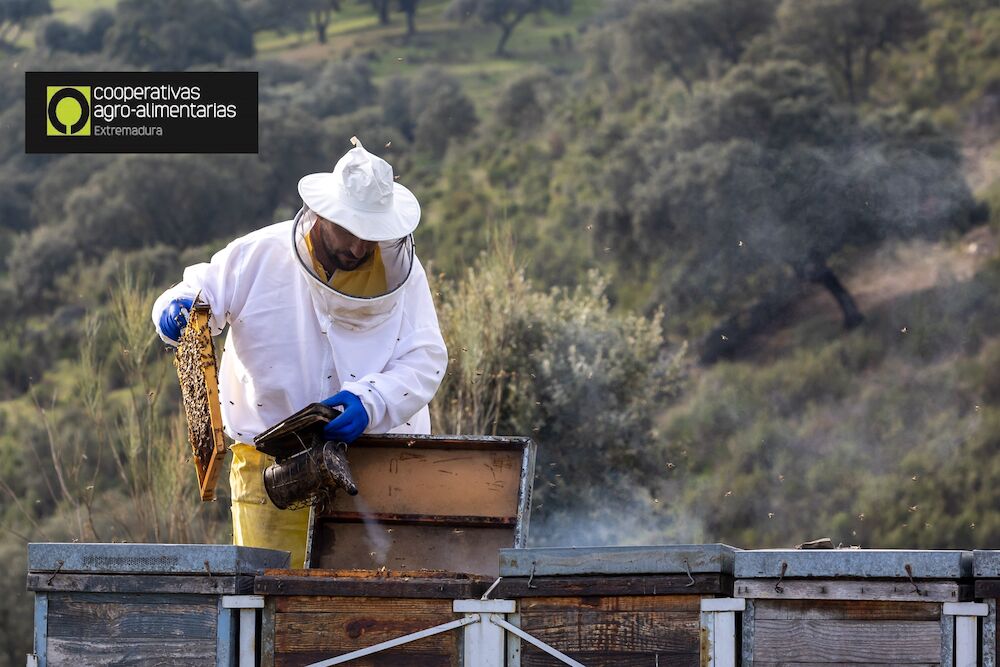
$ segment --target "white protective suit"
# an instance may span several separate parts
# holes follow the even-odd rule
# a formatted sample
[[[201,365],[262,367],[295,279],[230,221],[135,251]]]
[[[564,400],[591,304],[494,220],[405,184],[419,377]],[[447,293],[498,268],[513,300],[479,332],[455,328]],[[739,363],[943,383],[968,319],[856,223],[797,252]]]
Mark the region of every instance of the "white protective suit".
[[[430,433],[428,404],[443,379],[448,359],[424,269],[413,252],[412,238],[396,248],[396,242],[380,243],[387,276],[388,294],[372,298],[356,298],[335,291],[313,272],[304,240],[310,218],[300,213],[295,219],[271,225],[233,241],[208,262],[186,268],[182,282],[164,292],[155,302],[152,313],[154,324],[172,299],[197,296],[211,308],[213,333],[220,333],[227,322],[230,326],[219,372],[221,409],[226,433],[237,442],[250,443],[261,432],[310,403],[320,401],[343,389],[358,395],[370,416],[366,433]]]
[[[359,396],[369,416],[368,433],[430,433],[428,404],[444,377],[448,358],[423,267],[414,255],[412,236],[401,241],[379,243],[388,292],[378,297],[358,298],[336,291],[316,274],[304,239],[316,218],[301,211],[294,220],[278,223],[236,239],[206,262],[186,268],[182,282],[161,294],[152,310],[154,324],[173,298],[197,296],[212,309],[211,325],[215,334],[230,324],[219,373],[220,402],[225,431],[235,443],[230,473],[234,544],[283,549],[292,553],[292,567],[304,566],[308,510],[278,510],[267,500],[261,475],[271,460],[248,445],[259,433],[311,403],[325,399],[343,389]]]

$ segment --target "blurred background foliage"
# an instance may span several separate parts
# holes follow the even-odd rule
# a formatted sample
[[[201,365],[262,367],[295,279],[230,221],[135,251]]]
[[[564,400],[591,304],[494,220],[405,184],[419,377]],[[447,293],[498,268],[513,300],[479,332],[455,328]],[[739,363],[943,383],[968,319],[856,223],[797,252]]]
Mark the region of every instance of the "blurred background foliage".
[[[31,638],[30,600],[24,589],[25,542],[32,540],[229,541],[226,489],[214,505],[197,503],[171,361],[155,337],[147,312],[154,295],[236,235],[291,216],[298,206],[295,184],[304,173],[330,169],[355,134],[386,158],[423,203],[417,246],[430,274],[451,358],[448,376],[431,409],[438,432],[530,434],[540,444],[531,537],[535,545],[725,541],[741,547],[786,546],[817,537],[872,547],[997,547],[1000,543],[1000,288],[1000,4],[991,0],[172,0],[1,0],[0,13],[0,557],[9,565],[0,579],[0,663],[21,664]],[[23,148],[24,71],[168,69],[257,70],[260,82],[260,155],[25,155]]]

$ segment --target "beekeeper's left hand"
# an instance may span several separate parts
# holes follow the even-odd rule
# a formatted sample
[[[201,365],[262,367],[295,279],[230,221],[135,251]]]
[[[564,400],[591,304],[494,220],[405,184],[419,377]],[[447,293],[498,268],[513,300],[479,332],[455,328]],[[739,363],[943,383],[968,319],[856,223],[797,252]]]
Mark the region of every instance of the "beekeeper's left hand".
[[[343,407],[343,413],[324,426],[324,437],[328,440],[348,443],[352,442],[360,436],[368,426],[369,418],[366,410],[360,399],[354,393],[343,390],[321,402],[330,407]]]

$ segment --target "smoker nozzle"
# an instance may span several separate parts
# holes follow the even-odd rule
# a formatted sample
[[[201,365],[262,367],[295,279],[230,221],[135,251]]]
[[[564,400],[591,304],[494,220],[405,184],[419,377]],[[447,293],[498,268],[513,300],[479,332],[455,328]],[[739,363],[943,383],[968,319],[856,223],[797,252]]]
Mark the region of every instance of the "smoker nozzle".
[[[354,496],[358,494],[358,489],[353,479],[346,455],[347,447],[346,443],[341,442],[327,441],[323,447],[323,457],[326,469],[336,486],[345,490],[349,495]]]

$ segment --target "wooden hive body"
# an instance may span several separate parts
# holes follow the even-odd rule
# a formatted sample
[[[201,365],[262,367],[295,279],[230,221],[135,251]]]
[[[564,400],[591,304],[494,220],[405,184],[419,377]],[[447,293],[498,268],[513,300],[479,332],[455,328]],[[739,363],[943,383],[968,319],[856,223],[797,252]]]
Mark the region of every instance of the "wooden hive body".
[[[851,663],[953,665],[955,620],[946,606],[971,600],[972,552],[954,551],[853,550],[785,550],[742,551],[736,555],[735,595],[748,599],[743,619],[743,665],[804,664],[826,665]]]
[[[506,549],[501,551],[501,581],[496,592],[497,597],[517,600],[518,606],[513,622],[522,629],[589,667],[617,665],[700,665],[713,650],[707,641],[712,614],[702,612],[703,600],[731,596],[734,548],[718,544],[699,546],[621,547]],[[541,650],[513,638],[509,639],[508,664],[527,666],[556,664]]]
[[[290,667],[310,664],[451,621],[462,615],[453,613],[453,600],[479,598],[491,583],[487,578],[429,571],[403,572],[311,569],[298,571],[270,571],[255,581],[256,592],[266,598],[263,620],[262,667]],[[358,667],[401,665],[447,667],[461,664],[461,633],[446,632],[350,662]]]
[[[338,492],[332,503],[317,512],[308,561],[311,566],[327,569],[435,570],[496,577],[498,571],[497,555],[498,549],[525,545],[529,521],[535,446],[531,439],[515,437],[396,435],[362,437],[348,449],[348,459],[360,494],[354,497]]]
[[[268,567],[288,565],[288,553],[226,545],[99,544],[50,544],[29,544],[28,589],[35,592],[35,664],[40,667],[64,665],[83,667],[110,665],[215,665],[229,667],[237,657],[235,612],[225,604],[225,597],[252,593],[254,576]]]

